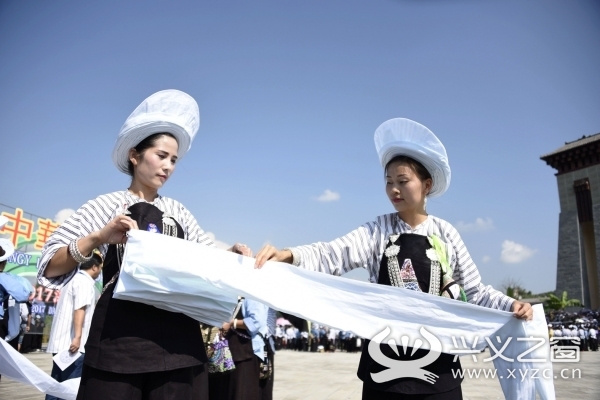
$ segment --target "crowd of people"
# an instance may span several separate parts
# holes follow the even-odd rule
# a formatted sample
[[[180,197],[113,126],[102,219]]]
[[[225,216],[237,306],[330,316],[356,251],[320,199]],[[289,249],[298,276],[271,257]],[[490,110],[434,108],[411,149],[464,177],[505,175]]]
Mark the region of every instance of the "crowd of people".
[[[565,310],[553,311],[549,312],[546,317],[548,324],[548,331],[551,344],[556,345],[578,345],[581,351],[598,351],[598,335],[600,315],[600,310],[594,310],[583,308],[575,312],[570,312]]]
[[[580,351],[598,351],[598,324],[577,323],[577,324],[566,325],[558,324],[548,324],[549,337],[552,345],[570,345],[574,344],[579,346]]]
[[[275,332],[276,348],[278,350],[283,349],[299,351],[322,352],[347,351],[351,353],[361,351],[363,340],[352,333],[339,330],[315,323],[311,323],[310,331],[307,329],[299,329],[292,325],[277,325]]]

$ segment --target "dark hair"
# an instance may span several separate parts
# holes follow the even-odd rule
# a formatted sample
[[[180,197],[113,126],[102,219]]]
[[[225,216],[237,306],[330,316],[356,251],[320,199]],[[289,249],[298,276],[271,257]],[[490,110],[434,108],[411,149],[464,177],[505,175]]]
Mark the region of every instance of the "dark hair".
[[[88,270],[95,266],[97,266],[102,264],[102,260],[100,256],[99,255],[94,253],[89,261],[85,262],[80,265],[80,270]]]
[[[390,164],[394,162],[398,162],[405,165],[409,166],[415,173],[419,178],[422,181],[429,179],[433,180],[431,175],[427,169],[419,162],[407,156],[400,155],[392,158],[386,165],[384,171],[387,175],[387,170]]]
[[[154,146],[157,140],[164,136],[169,136],[178,141],[173,134],[166,132],[160,132],[151,135],[147,137],[135,146],[134,148],[139,156],[143,156],[144,152],[148,149]],[[132,162],[128,159],[128,171],[129,175],[134,176],[134,166]]]
[[[0,246],[0,257],[4,256],[6,253],[4,249]]]

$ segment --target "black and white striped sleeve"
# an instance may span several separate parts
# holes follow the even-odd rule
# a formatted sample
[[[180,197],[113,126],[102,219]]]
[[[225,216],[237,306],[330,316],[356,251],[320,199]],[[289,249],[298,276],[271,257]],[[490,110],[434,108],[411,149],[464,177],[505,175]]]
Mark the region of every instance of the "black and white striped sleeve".
[[[183,210],[182,211],[186,232],[186,236],[187,240],[203,244],[210,247],[216,247],[216,244],[212,240],[201,228],[198,224],[194,216],[185,207],[181,206]]]
[[[318,242],[313,244],[289,248],[293,255],[293,264],[306,269],[327,273],[333,275],[341,275],[356,268],[365,268],[370,271],[378,261],[379,232],[380,228],[375,222],[371,222],[365,224],[360,227],[341,237],[330,242]]]
[[[489,285],[484,285],[481,281],[481,277],[477,267],[471,257],[457,230],[449,224],[445,228],[445,232],[454,250],[454,255],[451,261],[451,266],[454,272],[453,278],[465,291],[468,302],[490,308],[506,311],[510,311],[514,300]]]
[[[80,208],[56,229],[44,245],[38,267],[38,282],[45,287],[52,289],[61,289],[77,272],[78,268],[73,269],[72,271],[60,276],[49,278],[44,276],[45,269],[58,250],[62,247],[66,247],[72,241],[86,236],[104,227],[111,219],[115,206],[108,195],[104,195],[88,202]],[[105,256],[107,249],[107,245],[103,245],[99,249]]]

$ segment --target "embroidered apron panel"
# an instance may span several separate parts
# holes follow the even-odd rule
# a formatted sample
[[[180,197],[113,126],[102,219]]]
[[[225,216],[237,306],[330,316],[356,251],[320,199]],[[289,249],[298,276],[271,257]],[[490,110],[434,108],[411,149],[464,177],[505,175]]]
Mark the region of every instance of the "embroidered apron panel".
[[[426,236],[414,234],[392,235],[386,244],[386,251],[381,261],[378,284],[396,286],[432,294],[439,295],[442,274],[440,264],[427,258],[426,251],[432,247]],[[462,379],[455,379],[450,370],[461,370],[460,360],[453,362],[454,355],[442,353],[438,359],[424,369],[439,376],[434,384],[413,378],[401,378],[383,383],[377,383],[372,380],[371,373],[376,373],[388,369],[373,360],[367,351],[370,340],[365,340],[357,374],[364,384],[379,391],[409,394],[429,394],[446,392],[455,388],[461,384]],[[413,355],[413,347],[407,347],[406,354],[401,346],[397,346],[397,355],[386,342],[380,345],[381,352],[389,358],[400,360],[408,360],[422,358],[430,350],[417,349]],[[422,311],[424,321],[427,317],[427,310]],[[401,336],[403,332],[394,332]],[[402,260],[401,268],[398,260]],[[395,285],[391,282],[399,282]]]

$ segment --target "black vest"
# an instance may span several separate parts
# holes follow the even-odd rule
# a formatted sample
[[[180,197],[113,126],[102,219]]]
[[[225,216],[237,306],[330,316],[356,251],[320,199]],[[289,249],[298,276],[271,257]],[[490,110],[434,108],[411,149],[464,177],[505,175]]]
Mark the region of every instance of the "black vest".
[[[206,362],[207,358],[202,339],[199,322],[183,314],[166,311],[155,307],[136,302],[114,299],[112,295],[117,281],[108,284],[120,269],[120,251],[117,245],[109,245],[103,268],[104,291],[96,305],[86,346],[85,364],[98,369],[118,373],[141,373],[171,370],[200,365]],[[136,221],[139,229],[163,233],[163,212],[150,203],[140,202],[129,207],[130,217]],[[172,219],[176,223],[177,237],[184,239],[183,228]]]
[[[452,370],[459,371],[461,367],[459,359],[455,362],[453,360],[455,356],[450,354],[442,353],[438,360],[423,368],[439,376],[434,384],[415,378],[400,378],[382,383],[377,383],[372,380],[371,373],[376,373],[388,369],[373,360],[368,352],[369,340],[365,340],[362,352],[357,374],[366,386],[380,391],[410,394],[424,394],[441,393],[452,390],[461,384],[463,378],[454,378]],[[431,247],[426,236],[414,234],[403,234],[393,243],[401,246],[397,258],[401,266],[405,259],[410,259],[421,291],[428,293],[431,277],[431,261],[426,255],[426,250]],[[399,357],[395,354],[387,343],[381,343],[380,347],[383,354],[392,359],[401,360],[418,359],[427,354],[430,350],[418,349],[411,357],[412,347],[407,347],[406,355],[401,346],[397,346]],[[388,258],[384,253],[380,265],[378,284],[391,286],[388,265]],[[427,322],[427,311],[423,309],[423,323]]]

